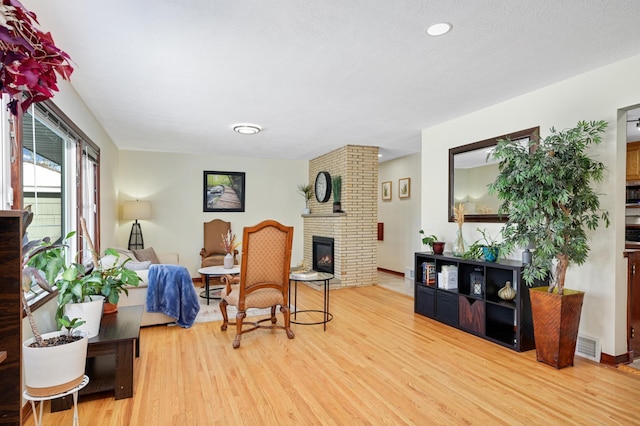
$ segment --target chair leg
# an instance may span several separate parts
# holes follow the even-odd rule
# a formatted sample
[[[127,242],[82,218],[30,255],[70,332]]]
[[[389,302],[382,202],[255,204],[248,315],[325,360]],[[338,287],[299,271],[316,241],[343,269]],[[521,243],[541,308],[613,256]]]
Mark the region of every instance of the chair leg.
[[[223,317],[223,322],[221,326],[221,331],[225,331],[227,330],[228,322],[228,317],[227,310],[226,308],[228,304],[226,300],[222,299],[219,304],[220,309]]]
[[[276,324],[277,320],[276,313],[276,305],[275,305],[271,307],[271,322],[272,324]]]
[[[246,316],[246,312],[242,311],[238,311],[236,318],[237,333],[233,343],[233,348],[236,349],[240,346],[241,335],[242,333],[243,320]]]
[[[293,339],[295,336],[294,332],[291,330],[290,325],[290,311],[288,307],[286,306],[281,306],[280,311],[282,312],[284,319],[284,327],[286,332],[289,339]]]

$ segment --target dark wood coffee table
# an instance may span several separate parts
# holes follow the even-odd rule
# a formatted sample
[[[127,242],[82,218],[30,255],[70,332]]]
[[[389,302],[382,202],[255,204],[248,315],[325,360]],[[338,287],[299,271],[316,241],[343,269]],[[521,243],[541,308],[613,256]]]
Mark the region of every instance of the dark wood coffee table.
[[[90,380],[89,384],[79,392],[79,396],[113,390],[116,400],[133,397],[133,372],[134,356],[139,357],[139,334],[144,305],[139,305],[118,307],[118,313],[104,315],[101,322],[99,334],[89,340],[86,366],[85,371]],[[58,411],[70,408],[73,402],[70,395],[51,401],[51,412]]]

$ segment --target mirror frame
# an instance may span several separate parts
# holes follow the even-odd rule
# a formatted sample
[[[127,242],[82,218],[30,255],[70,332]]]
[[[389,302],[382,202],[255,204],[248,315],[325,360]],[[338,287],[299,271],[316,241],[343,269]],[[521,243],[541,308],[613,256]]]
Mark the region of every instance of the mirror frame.
[[[527,138],[537,140],[539,137],[539,126],[484,140],[449,149],[449,187],[448,210],[448,222],[455,222],[454,213],[454,189],[455,185],[454,178],[454,159],[456,154],[464,153],[481,149],[486,149],[496,145],[498,140],[508,138],[512,140]],[[507,222],[508,218],[506,215],[494,214],[465,214],[465,222]]]

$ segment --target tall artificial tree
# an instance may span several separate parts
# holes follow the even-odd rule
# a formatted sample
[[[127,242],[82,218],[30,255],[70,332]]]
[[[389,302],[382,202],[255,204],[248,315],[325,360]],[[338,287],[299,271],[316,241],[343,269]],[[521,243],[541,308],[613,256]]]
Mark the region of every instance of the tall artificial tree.
[[[591,185],[603,179],[604,164],[588,156],[587,151],[590,146],[600,144],[607,125],[607,121],[579,121],[575,127],[562,131],[551,128],[551,134],[545,138],[530,140],[526,143],[505,139],[498,141],[497,148],[489,155],[500,161],[499,174],[494,182],[489,185],[489,192],[497,195],[502,201],[499,212],[509,216],[502,233],[507,253],[516,247],[535,246],[533,261],[524,268],[523,278],[530,285],[537,279],[550,279],[549,292],[553,292],[555,287],[562,296],[567,268],[572,264],[584,264],[589,252],[586,229],[596,230],[601,220],[609,227],[608,212],[600,208],[599,197]]]

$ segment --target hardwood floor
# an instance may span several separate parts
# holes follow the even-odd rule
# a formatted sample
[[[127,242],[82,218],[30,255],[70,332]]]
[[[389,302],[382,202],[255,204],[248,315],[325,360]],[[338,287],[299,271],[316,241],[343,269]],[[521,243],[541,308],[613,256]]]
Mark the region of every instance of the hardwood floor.
[[[331,310],[334,315],[325,332],[318,326],[292,325],[296,338],[290,341],[283,331],[260,330],[244,335],[240,349],[232,349],[234,331],[220,332],[220,322],[196,324],[190,329],[161,326],[143,328],[141,336],[141,354],[135,365],[134,398],[116,401],[111,397],[79,401],[80,423],[84,425],[210,425],[418,424],[527,424],[639,424],[640,376],[627,373],[577,357],[575,367],[559,371],[535,361],[535,351],[517,353],[415,314],[411,297],[377,286],[331,291]],[[298,302],[301,309],[322,306],[321,293],[303,285],[299,287]],[[72,411],[49,413],[46,405],[45,424],[64,426],[72,424]],[[33,418],[29,417],[26,425],[33,425]]]

